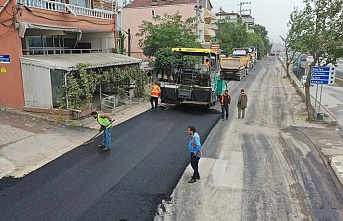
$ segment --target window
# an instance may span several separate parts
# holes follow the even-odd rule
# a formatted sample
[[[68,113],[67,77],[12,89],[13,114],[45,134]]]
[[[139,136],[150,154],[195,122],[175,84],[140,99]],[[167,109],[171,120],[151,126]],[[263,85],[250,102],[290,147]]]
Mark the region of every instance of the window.
[[[70,5],[74,5],[82,7],[86,7],[87,9],[88,5],[88,0],[70,0],[69,3]]]
[[[66,38],[66,36],[28,36],[27,39],[28,43],[28,47],[26,50],[25,45],[24,43],[23,46],[24,51],[27,51],[31,55],[54,54],[68,54],[73,52],[71,51],[75,48],[76,42],[76,37],[72,37]]]
[[[152,9],[151,13],[154,18],[155,15],[155,11],[153,10]]]

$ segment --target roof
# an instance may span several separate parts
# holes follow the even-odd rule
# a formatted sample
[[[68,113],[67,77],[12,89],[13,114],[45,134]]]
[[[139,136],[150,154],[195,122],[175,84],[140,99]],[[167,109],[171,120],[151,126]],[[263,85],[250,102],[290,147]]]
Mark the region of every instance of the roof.
[[[132,2],[124,6],[123,8],[133,8],[146,7],[155,6],[155,7],[159,6],[172,5],[189,4],[195,4],[196,2],[196,0],[156,0],[157,4],[152,4],[153,0],[133,0]]]
[[[47,55],[42,55],[28,56],[20,57],[20,63],[25,64],[36,66],[44,67],[50,69],[55,69],[64,70],[68,71],[77,70],[77,64],[81,63],[85,64],[89,64],[91,66],[88,68],[94,68],[111,66],[115,66],[131,64],[139,64],[142,60],[124,55],[111,53],[90,53],[88,54],[69,54]]]

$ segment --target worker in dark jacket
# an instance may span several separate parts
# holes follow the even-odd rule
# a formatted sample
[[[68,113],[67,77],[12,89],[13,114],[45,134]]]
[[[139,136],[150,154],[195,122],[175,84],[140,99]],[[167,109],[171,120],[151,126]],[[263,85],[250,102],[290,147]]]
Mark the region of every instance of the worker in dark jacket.
[[[220,98],[220,102],[222,114],[222,120],[224,120],[224,113],[226,117],[226,120],[228,120],[229,112],[229,105],[231,101],[231,98],[229,92],[228,94],[228,90],[225,90],[223,94],[222,94]]]
[[[247,103],[248,97],[247,99],[247,94],[245,94],[244,89],[241,89],[241,93],[239,94],[237,106],[238,108],[238,118],[242,117],[243,119],[245,116],[245,110],[247,107]]]

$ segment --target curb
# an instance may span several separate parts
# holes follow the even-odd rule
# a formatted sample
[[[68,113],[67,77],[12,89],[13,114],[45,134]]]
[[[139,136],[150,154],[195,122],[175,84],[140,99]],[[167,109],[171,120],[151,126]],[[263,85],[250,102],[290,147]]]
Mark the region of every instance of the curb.
[[[343,162],[343,155],[337,155],[339,156],[334,156],[330,158],[330,165],[332,168],[338,179],[343,186],[343,172],[342,168]]]

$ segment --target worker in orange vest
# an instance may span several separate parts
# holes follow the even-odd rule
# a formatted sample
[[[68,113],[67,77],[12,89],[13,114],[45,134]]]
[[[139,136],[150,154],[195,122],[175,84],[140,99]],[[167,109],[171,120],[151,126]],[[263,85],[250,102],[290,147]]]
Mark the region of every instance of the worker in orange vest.
[[[210,66],[209,59],[206,59],[204,63],[206,65],[210,68]]]
[[[221,118],[222,118],[223,121],[224,119],[224,112],[226,112],[226,120],[228,120],[229,112],[229,105],[231,101],[231,98],[229,92],[228,94],[228,90],[225,90],[223,94],[221,95],[220,99],[220,103],[222,114]]]
[[[151,99],[150,97],[151,106],[153,110],[157,110],[158,104],[158,99],[160,92],[160,87],[154,82],[153,86],[152,84],[151,93]]]

